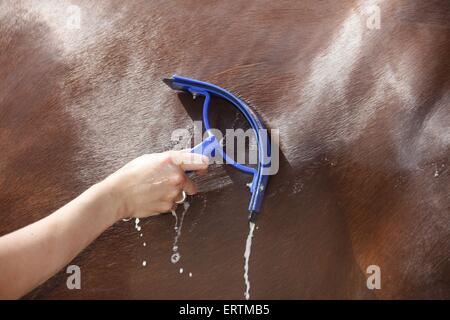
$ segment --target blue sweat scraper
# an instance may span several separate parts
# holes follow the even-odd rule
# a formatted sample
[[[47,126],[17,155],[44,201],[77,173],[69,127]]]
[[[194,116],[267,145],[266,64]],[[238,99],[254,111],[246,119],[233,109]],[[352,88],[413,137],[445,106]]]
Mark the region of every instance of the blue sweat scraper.
[[[250,213],[249,220],[254,222],[257,214],[260,210],[269,176],[268,169],[270,166],[270,139],[264,126],[255,112],[251,110],[247,104],[229,92],[215,85],[205,82],[175,75],[170,79],[162,79],[171,89],[191,93],[194,97],[199,96],[204,96],[203,113],[203,120],[208,136],[203,142],[191,149],[191,152],[205,155],[209,157],[213,156],[216,150],[223,158],[227,164],[230,164],[237,169],[248,174],[252,174],[253,178],[250,187],[251,197],[248,209]],[[208,115],[209,113],[211,96],[216,96],[227,100],[243,114],[253,129],[256,139],[258,151],[258,163],[256,168],[246,166],[236,162],[226,154],[217,140],[216,136],[212,133]]]

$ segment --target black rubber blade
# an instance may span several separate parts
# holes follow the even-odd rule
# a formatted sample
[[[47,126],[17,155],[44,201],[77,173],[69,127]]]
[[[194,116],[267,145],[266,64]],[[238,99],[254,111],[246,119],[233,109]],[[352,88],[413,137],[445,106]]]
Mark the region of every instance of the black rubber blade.
[[[253,211],[251,211],[248,218],[249,220],[249,222],[256,223],[257,213]]]
[[[174,89],[177,89],[175,88],[174,88],[173,83],[173,79],[169,78],[165,78],[164,77],[163,82],[171,88]]]

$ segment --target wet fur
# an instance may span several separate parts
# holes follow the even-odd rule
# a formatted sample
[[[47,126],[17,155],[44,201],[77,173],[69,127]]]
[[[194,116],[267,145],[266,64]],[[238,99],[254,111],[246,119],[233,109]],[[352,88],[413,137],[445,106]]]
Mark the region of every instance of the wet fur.
[[[449,276],[450,222],[450,59],[449,1],[244,1],[222,2],[196,1],[109,1],[7,1],[0,2],[0,235],[42,218],[137,155],[171,149],[170,135],[175,128],[192,128],[192,120],[181,101],[160,80],[174,73],[213,82],[241,95],[261,115],[268,127],[280,129],[282,159],[279,175],[272,177],[254,239],[250,264],[251,298],[450,298]],[[181,262],[175,267],[169,262],[174,223],[170,214],[143,220],[144,241],[139,238],[131,223],[119,223],[108,230],[74,261],[82,269],[82,291],[67,290],[64,270],[26,297],[40,298],[243,298],[243,254],[246,236],[247,176],[229,169],[212,175],[221,188],[193,197],[180,241]],[[366,267],[374,263],[382,267],[382,290],[371,291],[366,288]],[[82,16],[80,31],[64,28],[68,4],[80,5]],[[381,10],[381,30],[370,30],[365,26],[367,5],[379,3]],[[179,266],[194,274],[192,278],[179,275]],[[216,123],[223,126],[234,120],[232,114]],[[141,267],[141,260],[148,260],[147,268]]]

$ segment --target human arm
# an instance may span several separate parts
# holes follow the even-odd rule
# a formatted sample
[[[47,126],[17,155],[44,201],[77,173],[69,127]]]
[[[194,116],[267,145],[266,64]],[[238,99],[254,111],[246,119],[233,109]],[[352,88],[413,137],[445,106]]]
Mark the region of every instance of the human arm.
[[[91,187],[69,203],[43,219],[4,236],[0,237],[0,298],[5,299],[19,298],[48,279],[66,265],[106,229],[119,220],[129,217],[146,217],[171,210],[177,198],[183,190],[190,195],[196,193],[196,187],[184,173],[185,169],[204,172],[208,167],[207,158],[183,152],[170,151],[165,153],[145,155],[132,161],[102,181]]]

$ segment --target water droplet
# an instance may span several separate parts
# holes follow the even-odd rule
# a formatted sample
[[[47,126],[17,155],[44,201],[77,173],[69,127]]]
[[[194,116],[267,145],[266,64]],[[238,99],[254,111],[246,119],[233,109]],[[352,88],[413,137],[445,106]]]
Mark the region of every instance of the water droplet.
[[[146,242],[144,242],[143,244],[144,248],[146,246]]]
[[[177,252],[178,253],[174,253],[171,257],[171,262],[175,264],[176,263],[180,260],[180,256],[181,257],[179,253]]]
[[[180,268],[179,271],[180,274],[184,273],[183,272],[183,268]]]
[[[189,276],[190,277],[192,277],[192,273],[190,271]]]
[[[147,263],[145,260],[142,262],[143,267],[144,266],[145,267]]]

